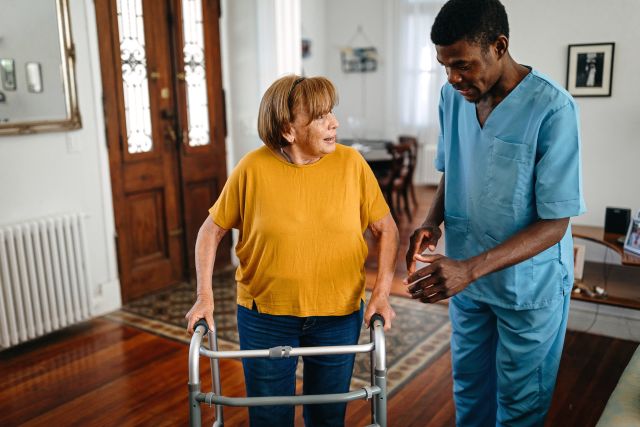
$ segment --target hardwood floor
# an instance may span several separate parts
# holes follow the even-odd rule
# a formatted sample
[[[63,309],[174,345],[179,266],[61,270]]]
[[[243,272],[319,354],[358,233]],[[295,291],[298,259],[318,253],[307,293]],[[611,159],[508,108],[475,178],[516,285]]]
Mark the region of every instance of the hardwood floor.
[[[568,331],[565,341],[558,379],[546,426],[595,426],[611,393],[637,347],[638,343],[579,332]]]
[[[0,353],[0,426],[137,426],[141,425],[168,426],[186,425],[188,417],[187,398],[187,363],[188,347],[183,344],[99,318]],[[595,425],[618,379],[637,347],[637,343],[577,332],[567,332],[557,386],[546,426],[575,426],[586,427]],[[450,355],[447,351],[427,369],[417,374],[414,379],[390,398],[388,404],[389,425],[401,427],[442,427],[455,425],[455,410],[453,405]],[[245,394],[240,361],[222,362],[222,387],[225,395],[238,396]],[[361,426],[369,423],[369,404],[358,400],[348,405],[346,426]],[[225,408],[225,424],[229,426],[248,426],[246,408]],[[408,235],[424,215],[427,206],[421,206],[412,225],[400,223],[401,241],[406,243]],[[399,263],[393,293],[403,294],[404,263]],[[204,389],[210,390],[209,365],[202,358],[201,375]],[[203,405],[203,425],[211,425],[214,413],[213,409]],[[429,200],[433,190],[422,188],[419,193],[419,201]],[[301,411],[298,407],[296,425],[302,426]],[[400,262],[403,258],[406,247],[401,246]],[[376,261],[370,257],[369,264]]]

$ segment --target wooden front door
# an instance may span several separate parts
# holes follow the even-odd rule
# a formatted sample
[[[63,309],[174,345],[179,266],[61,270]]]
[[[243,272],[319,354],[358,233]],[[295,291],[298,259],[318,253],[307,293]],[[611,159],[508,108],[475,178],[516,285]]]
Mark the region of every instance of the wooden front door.
[[[225,132],[218,23],[220,14],[219,0],[95,0],[98,27],[103,89],[103,97],[116,225],[119,271],[123,298],[125,302],[190,277],[194,269],[194,246],[198,228],[206,217],[208,208],[216,199],[226,179],[224,138]],[[221,263],[229,262],[229,240],[219,249]]]

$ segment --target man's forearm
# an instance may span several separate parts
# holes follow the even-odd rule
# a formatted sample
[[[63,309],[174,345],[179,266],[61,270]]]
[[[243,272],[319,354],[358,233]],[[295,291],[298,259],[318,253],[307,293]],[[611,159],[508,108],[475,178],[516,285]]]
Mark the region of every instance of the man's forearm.
[[[547,220],[539,220],[511,237],[501,244],[466,261],[470,266],[472,279],[475,280],[488,274],[511,266],[530,258],[547,249],[561,240],[565,233],[569,222],[569,218]]]

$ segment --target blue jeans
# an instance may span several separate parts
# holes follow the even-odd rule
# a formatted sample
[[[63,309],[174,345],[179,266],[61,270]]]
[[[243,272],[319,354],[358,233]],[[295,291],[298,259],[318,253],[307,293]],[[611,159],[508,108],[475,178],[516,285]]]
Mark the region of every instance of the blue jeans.
[[[363,319],[363,308],[362,303],[360,310],[345,316],[324,316],[302,317],[262,314],[255,309],[251,310],[238,305],[237,319],[241,350],[266,349],[278,346],[302,347],[319,346],[352,345],[357,343]],[[247,393],[249,397],[260,396],[295,395],[297,357],[279,359],[264,358],[242,359]],[[303,391],[304,395],[348,392],[352,374],[355,354],[345,355],[304,356]],[[305,405],[303,411],[306,426],[343,426],[346,409],[346,403]],[[294,406],[285,406],[266,406],[249,408],[250,425],[255,427],[278,426],[294,426]]]

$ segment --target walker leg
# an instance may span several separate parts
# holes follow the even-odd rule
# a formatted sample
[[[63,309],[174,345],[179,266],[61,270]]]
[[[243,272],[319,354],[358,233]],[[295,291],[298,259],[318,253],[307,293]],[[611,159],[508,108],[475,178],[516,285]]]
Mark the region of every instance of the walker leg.
[[[386,386],[386,371],[378,371],[376,368],[375,381],[375,385],[379,386],[381,390],[380,394],[374,396],[373,401],[375,420],[376,425],[383,427],[387,427],[387,406],[386,397],[387,393]]]
[[[204,325],[196,325],[194,333],[190,343],[189,352],[189,378],[188,382],[189,408],[189,419],[191,427],[201,427],[201,412],[200,403],[196,399],[201,390],[200,386],[199,369],[199,352],[204,333],[206,329],[206,324]]]
[[[382,318],[374,320],[378,314],[372,316],[370,331],[371,339],[375,344],[374,350],[371,354],[371,384],[380,387],[380,393],[374,396],[371,403],[372,407],[372,425],[383,427],[387,427],[387,398],[386,375],[386,344],[383,330],[384,320]]]
[[[218,396],[222,396],[220,376],[219,359],[215,358],[211,358],[210,361],[211,365],[212,385],[213,393]],[[213,327],[208,334],[209,349],[213,351],[218,351],[217,338],[217,328],[214,319]],[[223,412],[223,405],[215,405],[216,420],[213,426],[216,427],[224,427]]]
[[[189,384],[189,402],[190,406],[189,411],[189,425],[192,427],[201,427],[201,411],[200,402],[196,401],[196,397],[200,392],[200,384]]]
[[[370,382],[372,385],[376,384],[376,380],[374,370],[375,372],[375,353],[371,351],[370,356],[370,365],[371,369],[370,376]],[[375,425],[376,415],[376,402],[373,398],[370,403],[371,407],[371,420],[372,424],[370,425]],[[373,328],[371,328],[371,340],[373,341],[374,334],[373,332]],[[369,427],[371,426],[366,426]]]

